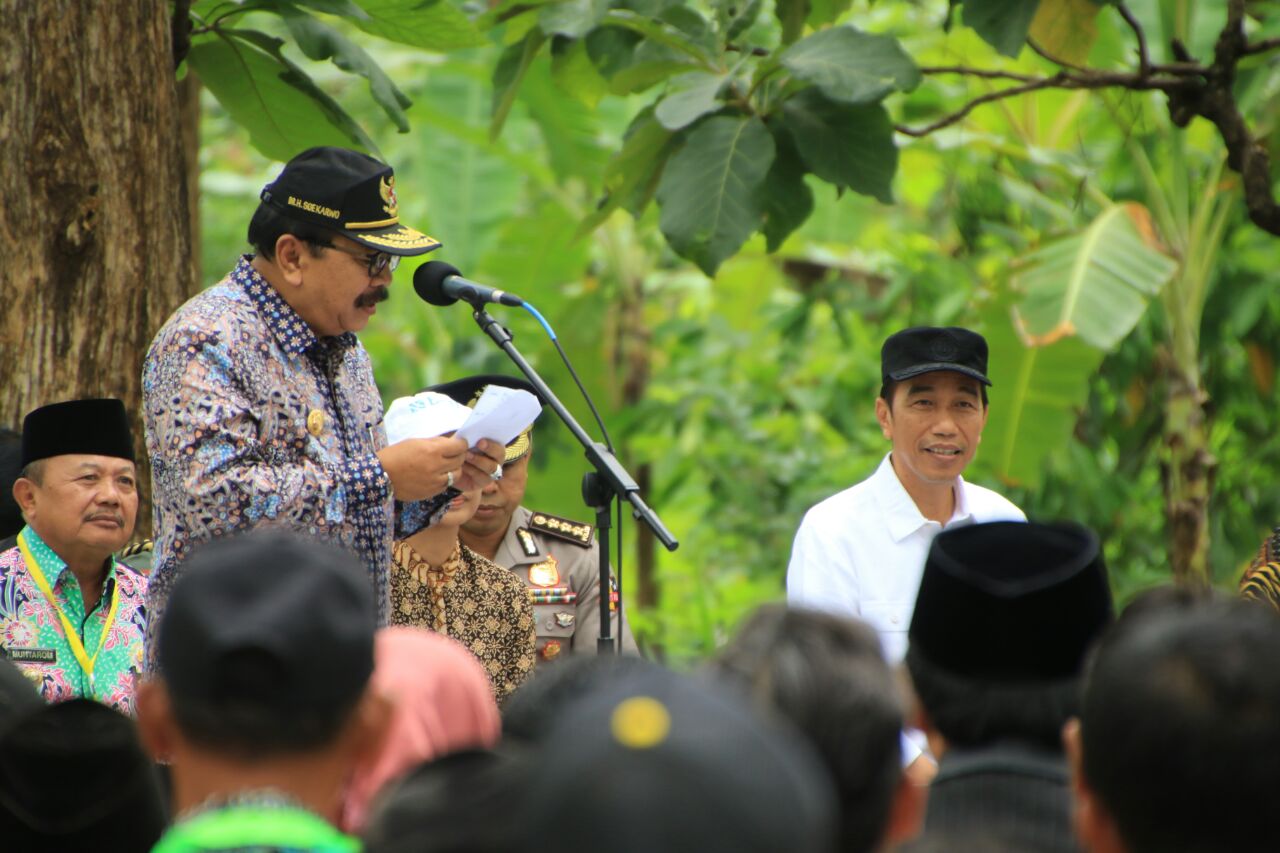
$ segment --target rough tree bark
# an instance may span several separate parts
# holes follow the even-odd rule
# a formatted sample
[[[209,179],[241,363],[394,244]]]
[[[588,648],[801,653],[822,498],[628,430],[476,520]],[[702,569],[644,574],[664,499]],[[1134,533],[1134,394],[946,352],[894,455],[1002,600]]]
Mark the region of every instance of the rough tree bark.
[[[167,315],[195,290],[186,184],[179,129],[169,1],[155,0],[0,0],[0,200],[0,422],[18,428],[25,412],[44,403],[84,396],[120,396],[135,415],[135,440],[143,466],[144,506],[139,517],[139,531],[149,529],[149,478],[142,446],[140,372],[147,345]]]

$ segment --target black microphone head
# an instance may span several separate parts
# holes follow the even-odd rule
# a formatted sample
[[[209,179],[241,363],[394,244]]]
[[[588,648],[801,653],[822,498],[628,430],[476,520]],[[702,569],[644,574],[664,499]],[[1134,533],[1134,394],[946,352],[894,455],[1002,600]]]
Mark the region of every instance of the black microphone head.
[[[460,270],[445,261],[433,260],[422,265],[415,271],[413,279],[415,291],[420,298],[431,304],[439,306],[447,306],[459,301],[456,297],[448,295],[444,290],[445,280],[451,276],[461,276]]]

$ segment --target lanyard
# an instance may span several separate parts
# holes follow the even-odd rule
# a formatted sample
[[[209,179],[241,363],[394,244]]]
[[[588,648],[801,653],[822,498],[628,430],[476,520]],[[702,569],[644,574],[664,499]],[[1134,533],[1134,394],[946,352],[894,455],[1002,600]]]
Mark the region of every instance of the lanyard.
[[[29,573],[38,587],[58,616],[63,627],[65,637],[84,674],[88,678],[91,697],[94,689],[94,667],[116,616],[119,594],[113,594],[107,618],[102,628],[97,648],[92,658],[89,657],[77,631],[63,611],[38,564],[27,546],[24,533],[20,533],[17,540]]]

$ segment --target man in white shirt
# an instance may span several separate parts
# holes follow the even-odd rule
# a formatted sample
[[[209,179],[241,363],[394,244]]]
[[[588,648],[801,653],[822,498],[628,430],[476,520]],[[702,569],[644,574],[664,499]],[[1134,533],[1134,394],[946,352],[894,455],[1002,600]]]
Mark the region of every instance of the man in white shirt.
[[[873,476],[817,504],[807,512],[796,535],[787,575],[788,602],[861,618],[877,630],[890,664],[901,661],[926,556],[933,538],[944,529],[979,522],[1026,519],[1019,508],[993,491],[965,482],[961,475],[977,449],[987,418],[987,343],[979,334],[963,328],[914,327],[890,335],[882,347],[882,389],[874,408],[883,433],[893,445]]]

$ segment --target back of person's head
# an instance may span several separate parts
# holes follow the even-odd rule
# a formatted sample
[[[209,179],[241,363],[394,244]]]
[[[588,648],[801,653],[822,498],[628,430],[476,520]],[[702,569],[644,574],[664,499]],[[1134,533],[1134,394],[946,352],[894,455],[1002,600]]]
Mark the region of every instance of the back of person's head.
[[[501,728],[499,713],[484,667],[464,646],[443,635],[419,628],[395,627],[378,631],[372,687],[394,704],[386,735],[377,749],[361,757],[352,774],[344,797],[343,830],[354,832],[364,825],[370,805],[381,789],[419,763],[463,749],[492,747],[498,740]]]
[[[574,655],[539,668],[507,699],[502,708],[502,732],[504,740],[525,743],[538,743],[556,726],[566,710],[590,693],[638,672],[651,670],[656,665],[640,657],[613,655]]]
[[[712,673],[745,689],[759,707],[781,714],[809,739],[833,777],[841,813],[840,850],[849,853],[874,850],[884,839],[896,791],[903,782],[900,734],[904,721],[903,704],[875,631],[863,623],[816,611],[767,604],[756,611],[710,665]]]
[[[1112,617],[1111,598],[1098,540],[1088,529],[1068,523],[994,522],[945,530],[934,539],[927,559],[910,628],[906,664],[929,727],[935,729],[951,747],[975,747],[1013,738],[1058,751],[1062,726],[1078,707],[1079,676],[1089,647]]]
[[[1275,796],[1280,784],[1280,617],[1263,604],[1244,601],[1217,600],[1148,610],[1120,620],[1099,645],[1086,677],[1079,729],[1078,796],[1084,788],[1088,799],[1096,798],[1129,853],[1215,853],[1221,851],[1245,853],[1280,850],[1280,825],[1274,819]]]
[[[388,787],[376,804],[362,832],[365,853],[504,853],[525,848],[516,828],[508,818],[525,792],[524,777],[526,768],[505,751],[462,750],[422,764]]]
[[[0,539],[6,539],[19,533],[25,524],[21,511],[13,495],[13,483],[19,478],[22,468],[22,438],[20,433],[8,428],[0,428]]]
[[[187,742],[209,752],[249,761],[324,748],[343,730],[366,691],[373,668],[376,613],[371,583],[355,557],[326,544],[275,531],[262,531],[211,543],[188,559],[171,593],[155,642],[159,676],[174,724]],[[139,715],[148,701],[140,697]]]
[[[556,725],[528,756],[519,807],[513,816],[523,850],[533,853],[576,853],[604,848],[624,853],[672,850],[805,853],[830,850],[835,836],[835,802],[829,778],[808,744],[790,729],[755,712],[740,696],[706,680],[698,680],[654,666],[635,670],[586,695],[566,709]]]
[[[165,829],[166,811],[156,770],[141,748],[133,722],[113,709],[90,700],[78,699],[38,708],[11,723],[0,739],[0,848],[11,853],[104,849],[141,852],[150,850]]]

